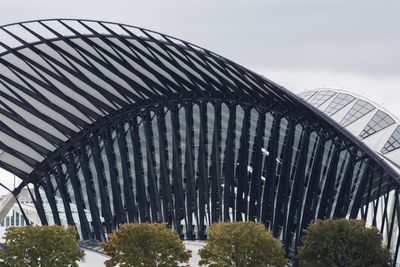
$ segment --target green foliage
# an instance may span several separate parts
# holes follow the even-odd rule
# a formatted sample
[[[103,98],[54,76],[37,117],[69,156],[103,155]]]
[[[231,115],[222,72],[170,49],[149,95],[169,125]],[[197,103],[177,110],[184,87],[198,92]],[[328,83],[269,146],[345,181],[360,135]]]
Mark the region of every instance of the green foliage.
[[[76,231],[74,227],[70,227],[66,228],[62,226],[26,226],[24,227],[11,227],[7,229],[5,236],[5,250],[0,252],[0,266],[25,267],[61,267],[78,266],[76,262],[84,256],[84,252],[79,249],[79,243],[76,237]]]
[[[389,251],[381,246],[382,240],[377,228],[366,228],[363,221],[355,220],[349,220],[341,219],[339,220],[327,220],[323,221],[319,220],[309,226],[302,238],[302,244],[299,248],[299,252],[300,266],[310,267],[335,266],[339,267],[374,266],[378,267],[391,266],[391,259]]]
[[[284,267],[286,262],[284,251],[281,242],[273,237],[271,233],[265,229],[265,225],[252,222],[234,222],[230,223],[227,222],[223,223],[217,223],[210,226],[209,233],[209,240],[204,248],[198,252],[201,258],[200,265],[207,265],[211,267],[263,267],[269,266]]]
[[[120,225],[119,230],[115,231],[108,236],[109,242],[102,245],[106,254],[112,258],[105,262],[108,267],[119,265],[121,267],[141,266],[150,267],[172,267],[181,266],[178,264],[188,262],[191,255],[191,251],[186,251],[183,243],[177,234],[169,229],[164,224],[148,223],[141,224],[124,224]]]

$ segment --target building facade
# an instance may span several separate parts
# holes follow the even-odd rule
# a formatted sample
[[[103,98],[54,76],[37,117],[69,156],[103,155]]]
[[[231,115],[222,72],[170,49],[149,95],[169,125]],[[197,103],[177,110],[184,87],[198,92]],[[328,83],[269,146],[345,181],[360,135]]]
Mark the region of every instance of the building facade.
[[[106,234],[126,222],[165,222],[185,240],[206,240],[208,227],[212,222],[251,220],[264,223],[284,244],[289,257],[293,258],[303,229],[315,218],[364,218],[378,225],[396,261],[400,242],[398,231],[398,200],[399,172],[370,148],[339,124],[294,94],[269,80],[223,57],[187,42],[159,33],[126,25],[94,21],[74,20],[43,20],[3,26],[0,30],[0,165],[24,181],[15,191],[15,195],[28,184],[32,201],[43,224],[76,224],[81,240],[106,240]],[[390,195],[395,200],[393,204],[386,201]],[[51,209],[51,216],[44,210]]]

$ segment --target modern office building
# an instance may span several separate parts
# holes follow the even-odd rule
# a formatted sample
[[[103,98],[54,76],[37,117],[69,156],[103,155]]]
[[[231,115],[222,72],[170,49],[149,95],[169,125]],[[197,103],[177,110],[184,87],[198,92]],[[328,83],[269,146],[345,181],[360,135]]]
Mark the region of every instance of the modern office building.
[[[81,240],[106,240],[106,234],[125,222],[165,222],[185,240],[206,240],[208,227],[213,221],[250,220],[262,222],[283,242],[289,257],[293,257],[303,229],[315,218],[363,218],[379,227],[396,261],[399,247],[398,194],[400,175],[396,167],[340,124],[299,97],[271,81],[231,61],[205,49],[167,35],[127,25],[85,20],[43,20],[6,25],[0,28],[0,166],[21,178],[24,182],[13,192],[16,196],[27,184],[36,211],[43,224],[76,224]]]

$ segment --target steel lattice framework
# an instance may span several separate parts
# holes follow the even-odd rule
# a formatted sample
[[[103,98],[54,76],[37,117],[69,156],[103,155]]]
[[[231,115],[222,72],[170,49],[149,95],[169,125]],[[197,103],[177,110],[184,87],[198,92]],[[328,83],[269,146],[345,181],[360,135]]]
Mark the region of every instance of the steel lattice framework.
[[[7,25],[0,29],[0,166],[23,179],[23,185],[34,184],[32,198],[42,222],[77,225],[81,239],[105,240],[105,233],[114,230],[119,223],[132,222],[165,221],[185,239],[206,239],[208,225],[214,222],[230,220],[252,220],[262,222],[283,242],[290,257],[294,255],[302,231],[314,218],[362,218],[382,231],[385,244],[392,250],[396,262],[399,248],[399,173],[393,169],[374,152],[345,129],[304,101],[280,86],[216,54],[187,42],[159,33],[126,25],[86,20],[43,20]]]

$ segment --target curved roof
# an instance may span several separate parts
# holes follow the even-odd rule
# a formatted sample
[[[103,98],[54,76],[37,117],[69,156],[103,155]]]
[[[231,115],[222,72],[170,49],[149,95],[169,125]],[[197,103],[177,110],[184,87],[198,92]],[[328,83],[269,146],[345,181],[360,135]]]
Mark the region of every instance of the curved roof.
[[[393,177],[399,180],[398,173],[379,157],[367,146],[360,142],[344,129],[293,94],[282,87],[214,53],[184,41],[153,31],[121,24],[84,20],[57,19],[25,22],[0,27],[0,166],[26,180],[34,175],[41,164],[51,157],[56,157],[58,152],[66,151],[68,143],[87,133],[87,129],[106,120],[112,119],[112,115],[127,109],[179,98],[201,99],[207,97],[216,97],[247,102],[253,105],[278,105],[287,110],[294,110],[301,116],[305,116],[346,138],[376,161]]]
[[[300,92],[299,96],[330,117],[348,130],[383,157],[398,166],[400,166],[400,120],[383,106],[363,96],[345,90],[326,88],[322,88]]]

